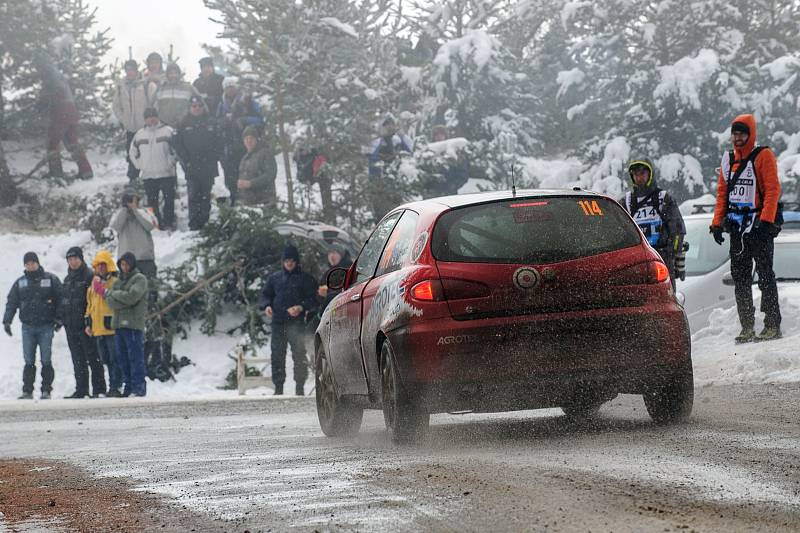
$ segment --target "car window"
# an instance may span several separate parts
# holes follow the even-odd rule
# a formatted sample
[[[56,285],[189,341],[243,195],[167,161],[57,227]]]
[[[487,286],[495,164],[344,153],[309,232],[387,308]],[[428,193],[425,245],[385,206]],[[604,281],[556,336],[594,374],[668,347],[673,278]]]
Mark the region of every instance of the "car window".
[[[711,216],[702,218],[691,218],[685,219],[686,232],[685,242],[689,243],[689,248],[686,254],[686,272],[688,276],[702,275],[717,269],[729,259],[729,248],[728,241],[719,246],[708,231],[711,223]],[[726,241],[730,237],[726,235]]]
[[[416,212],[406,210],[400,219],[390,237],[384,250],[376,273],[376,277],[398,270],[404,265],[408,257],[416,235],[416,229],[419,216]]]
[[[403,212],[398,212],[381,221],[365,244],[358,257],[356,264],[356,274],[355,279],[350,283],[356,283],[371,278],[375,271],[385,245],[395,225]]]
[[[432,250],[437,260],[444,261],[484,263],[554,263],[603,253],[641,244],[641,233],[617,202],[597,197],[567,196],[514,199],[464,207],[447,212],[439,220],[433,231]]]
[[[783,243],[777,242],[774,247],[773,266],[774,274],[778,280],[787,281],[800,281],[800,243]]]

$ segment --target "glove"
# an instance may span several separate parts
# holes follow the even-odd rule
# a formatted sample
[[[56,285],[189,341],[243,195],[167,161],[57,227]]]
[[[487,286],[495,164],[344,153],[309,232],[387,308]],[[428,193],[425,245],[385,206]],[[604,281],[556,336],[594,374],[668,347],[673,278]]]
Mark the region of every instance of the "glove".
[[[710,233],[712,234],[715,241],[718,245],[722,245],[725,241],[723,234],[723,227],[711,225],[709,229]]]
[[[4,330],[7,335],[11,337],[13,334],[11,329],[11,325],[8,323],[4,323]]]
[[[105,295],[105,287],[102,282],[102,281],[98,279],[94,279],[92,283],[92,287],[94,292],[102,297]]]
[[[64,325],[60,322],[55,322],[54,327],[54,331],[56,332],[60,331],[63,326]]]
[[[758,229],[762,234],[771,238],[775,238],[779,234],[781,230],[780,226],[766,221],[759,221],[758,225]]]

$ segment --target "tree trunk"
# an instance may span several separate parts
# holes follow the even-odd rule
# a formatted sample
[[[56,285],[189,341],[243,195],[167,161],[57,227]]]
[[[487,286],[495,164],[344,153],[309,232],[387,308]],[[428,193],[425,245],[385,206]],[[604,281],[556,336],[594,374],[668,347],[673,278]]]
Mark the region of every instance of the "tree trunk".
[[[17,187],[12,177],[7,164],[4,149],[0,138],[0,207],[7,207],[13,205],[17,199]]]
[[[291,169],[291,161],[289,157],[290,147],[285,131],[284,103],[283,98],[283,89],[281,81],[278,79],[275,85],[276,89],[276,105],[278,130],[280,147],[282,152],[286,178],[287,189],[288,211],[289,217],[293,219],[295,215],[295,206],[293,190],[293,183]]]
[[[336,225],[336,219],[332,196],[332,180],[327,176],[321,174],[318,178],[322,205],[322,217],[324,222],[334,225]]]

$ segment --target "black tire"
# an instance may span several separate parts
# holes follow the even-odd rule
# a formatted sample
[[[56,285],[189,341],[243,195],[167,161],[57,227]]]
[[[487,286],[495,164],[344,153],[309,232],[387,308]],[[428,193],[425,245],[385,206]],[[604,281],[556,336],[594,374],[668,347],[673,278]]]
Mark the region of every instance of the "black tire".
[[[694,391],[692,365],[690,360],[684,363],[678,371],[662,378],[660,383],[656,383],[652,388],[643,395],[645,405],[650,416],[656,423],[667,424],[685,421],[692,414]]]
[[[561,408],[564,413],[571,421],[582,422],[593,419],[598,413],[604,401],[596,401],[590,402],[580,401],[576,401],[562,406]]]
[[[320,426],[324,434],[329,437],[337,437],[354,436],[359,432],[363,416],[363,409],[352,405],[338,397],[335,385],[332,367],[321,345],[317,350],[315,360],[315,389],[317,412]]]
[[[381,347],[381,368],[382,402],[385,423],[393,442],[397,444],[407,443],[416,441],[425,434],[429,426],[430,414],[419,406],[407,393],[401,382],[393,351],[387,339]]]

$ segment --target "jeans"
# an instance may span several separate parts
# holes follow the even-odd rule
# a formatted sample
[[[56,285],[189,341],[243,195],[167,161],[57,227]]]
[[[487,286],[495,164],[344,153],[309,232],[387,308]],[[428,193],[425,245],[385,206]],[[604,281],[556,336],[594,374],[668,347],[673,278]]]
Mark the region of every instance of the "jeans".
[[[109,381],[109,391],[113,390],[120,391],[122,386],[122,374],[116,356],[115,335],[106,335],[96,337],[97,350],[103,363],[108,367]]]
[[[175,224],[175,200],[177,184],[177,177],[164,177],[162,178],[156,178],[142,179],[147,199],[147,206],[152,208],[160,226],[162,229]],[[159,198],[159,194],[163,195],[163,213],[160,207]]]
[[[132,184],[139,177],[140,173],[139,168],[138,170],[130,159],[129,154],[130,147],[136,132],[126,131],[126,146],[125,150],[126,160],[128,163],[127,176]]]
[[[731,273],[735,286],[735,295],[741,328],[751,329],[754,327],[755,315],[752,292],[752,271],[754,262],[758,280],[758,286],[762,293],[761,310],[764,314],[764,326],[770,328],[778,328],[781,323],[781,316],[775,275],[773,270],[774,238],[763,234],[756,229],[742,236],[741,251],[739,251],[738,243],[734,243],[735,237],[731,236]]]
[[[36,347],[39,348],[42,365],[41,373],[42,379],[41,388],[42,392],[51,392],[54,375],[54,370],[52,366],[52,342],[54,334],[54,328],[52,324],[42,325],[30,325],[22,323],[23,354],[25,363],[23,373],[23,392],[32,394],[35,378]]]
[[[89,395],[89,371],[91,370],[92,393],[96,395],[106,393],[105,371],[97,350],[96,344],[92,338],[86,334],[83,328],[76,328],[64,327],[72,359],[76,384],[76,394]]]
[[[279,323],[272,322],[271,345],[271,356],[272,380],[275,385],[282,385],[285,381],[286,376],[285,367],[287,344],[291,346],[295,384],[304,384],[308,375],[308,363],[305,343],[306,331],[304,322],[301,318]]]
[[[125,328],[118,328],[114,335],[117,360],[124,384],[123,394],[132,394],[144,397],[146,393],[144,349],[144,331]]]

